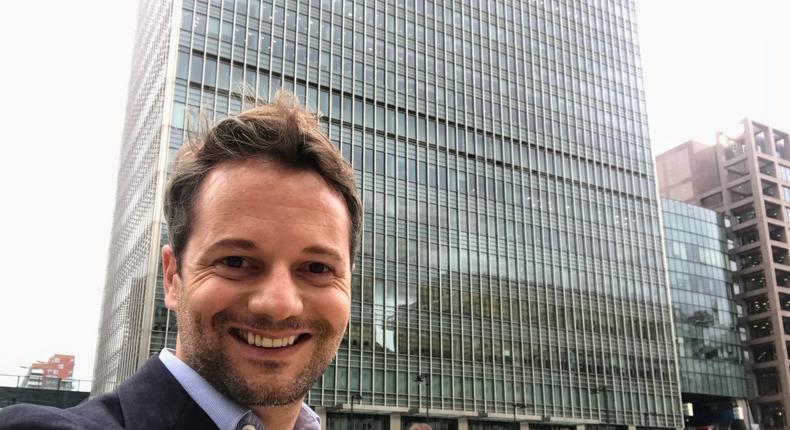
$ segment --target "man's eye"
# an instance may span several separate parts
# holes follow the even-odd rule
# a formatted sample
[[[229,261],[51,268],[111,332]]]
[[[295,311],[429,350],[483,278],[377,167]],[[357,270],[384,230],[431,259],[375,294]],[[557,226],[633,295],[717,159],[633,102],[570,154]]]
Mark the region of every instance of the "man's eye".
[[[237,256],[231,256],[229,257],[225,257],[222,261],[222,263],[226,266],[233,268],[240,268],[244,267],[245,261],[243,257]]]
[[[317,273],[315,274],[328,272],[330,270],[328,266],[322,263],[313,262],[313,263],[308,263],[307,268],[310,273]]]

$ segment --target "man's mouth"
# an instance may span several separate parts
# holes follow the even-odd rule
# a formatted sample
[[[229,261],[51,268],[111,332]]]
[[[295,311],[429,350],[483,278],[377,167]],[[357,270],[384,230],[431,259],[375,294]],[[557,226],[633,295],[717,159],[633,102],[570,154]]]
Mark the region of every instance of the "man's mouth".
[[[290,346],[299,341],[302,337],[307,336],[302,334],[281,338],[270,338],[261,336],[238,328],[231,329],[232,334],[240,340],[247,343],[247,344],[262,348],[281,348]]]

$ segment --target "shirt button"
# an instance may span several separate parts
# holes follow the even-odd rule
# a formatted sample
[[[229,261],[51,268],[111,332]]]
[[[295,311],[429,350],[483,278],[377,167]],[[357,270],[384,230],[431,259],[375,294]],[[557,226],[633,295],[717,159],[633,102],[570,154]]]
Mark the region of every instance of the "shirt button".
[[[243,426],[242,430],[256,430],[256,427],[252,425],[248,424]]]

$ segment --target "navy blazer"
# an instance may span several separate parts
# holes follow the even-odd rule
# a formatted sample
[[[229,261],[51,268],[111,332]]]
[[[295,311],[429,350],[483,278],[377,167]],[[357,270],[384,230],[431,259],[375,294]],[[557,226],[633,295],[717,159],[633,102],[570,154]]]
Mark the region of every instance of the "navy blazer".
[[[203,410],[199,407],[165,366],[158,357],[152,357],[138,371],[119,386],[115,392],[90,399],[74,407],[66,409],[27,404],[14,405],[0,410],[0,430],[13,429],[98,429],[104,430],[121,429],[191,429],[217,429],[216,425]]]

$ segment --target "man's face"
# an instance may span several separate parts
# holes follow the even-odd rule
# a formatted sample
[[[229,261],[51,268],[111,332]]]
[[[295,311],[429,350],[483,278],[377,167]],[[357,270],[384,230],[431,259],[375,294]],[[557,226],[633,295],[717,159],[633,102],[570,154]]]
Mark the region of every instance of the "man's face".
[[[285,405],[300,401],[335,355],[348,320],[350,304],[349,219],[342,197],[313,172],[287,170],[272,162],[250,160],[219,165],[204,179],[194,205],[194,223],[178,272],[172,250],[166,246],[163,251],[167,308],[177,311],[179,331],[176,354],[221,392],[245,406]]]

